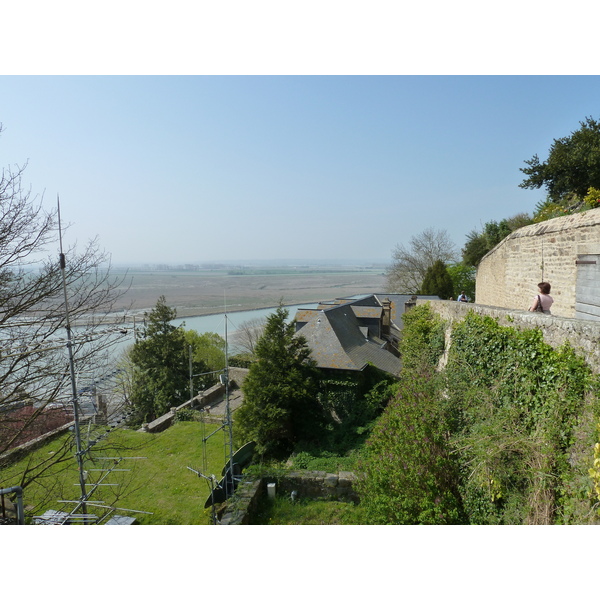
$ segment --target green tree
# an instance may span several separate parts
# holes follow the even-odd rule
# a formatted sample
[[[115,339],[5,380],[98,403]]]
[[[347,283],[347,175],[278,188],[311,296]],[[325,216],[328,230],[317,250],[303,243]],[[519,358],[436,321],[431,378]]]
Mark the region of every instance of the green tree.
[[[456,294],[464,291],[468,298],[472,301],[475,297],[476,267],[466,265],[463,263],[456,263],[447,266],[447,270],[453,282],[453,288]]]
[[[324,411],[318,401],[318,386],[319,372],[310,356],[310,349],[302,336],[295,335],[295,324],[287,321],[288,311],[281,306],[268,318],[264,333],[257,343],[255,349],[256,362],[252,363],[243,385],[244,403],[235,413],[234,432],[239,444],[254,440],[257,444],[257,452],[266,457],[284,457],[290,452],[297,441],[318,438],[325,419]]]
[[[175,327],[171,322],[176,316],[176,310],[167,306],[165,297],[161,296],[153,310],[146,317],[144,328],[130,351],[129,358],[133,368],[129,398],[135,411],[134,421],[138,423],[151,421],[165,413],[172,407],[182,403],[190,397],[189,378],[189,348],[183,326]],[[205,362],[194,355],[192,366],[194,374],[208,371]]]
[[[531,224],[532,220],[528,214],[524,213],[520,213],[509,218],[497,222],[493,220],[485,223],[482,231],[473,230],[467,236],[467,241],[462,250],[463,263],[468,266],[477,267],[483,257],[506,237],[519,228]]]
[[[435,368],[444,349],[444,328],[441,319],[432,312],[428,303],[416,307],[405,313],[401,345],[403,368],[395,397],[389,403],[363,448],[357,469],[358,480],[355,487],[360,496],[367,523],[372,524],[453,524],[466,522],[459,490],[459,476],[447,437],[447,428],[443,407],[439,400],[445,392]]]
[[[421,286],[420,293],[424,295],[436,295],[443,299],[449,299],[454,295],[453,282],[451,277],[443,261],[437,259],[434,264],[427,269]]]
[[[459,478],[446,437],[444,420],[436,400],[435,384],[431,377],[422,372],[419,377],[402,377],[397,396],[390,402],[365,445],[357,470],[359,477],[356,486],[368,524],[454,524],[466,522],[458,485]]]
[[[199,390],[206,389],[217,382],[218,378],[218,371],[224,370],[225,366],[225,348],[226,342],[221,336],[215,333],[209,332],[201,334],[193,330],[187,330],[185,333],[185,339],[188,349],[192,348],[193,365],[203,365],[207,374],[203,375],[199,372],[194,371],[193,384],[193,390]]]
[[[590,187],[600,188],[600,123],[589,116],[584,121],[580,121],[580,128],[567,136],[554,140],[549,151],[548,160],[540,162],[538,155],[534,155],[530,160],[526,160],[527,167],[519,169],[527,176],[519,186],[526,189],[537,189],[545,187],[550,200],[556,204],[569,198],[581,199],[587,194]]]

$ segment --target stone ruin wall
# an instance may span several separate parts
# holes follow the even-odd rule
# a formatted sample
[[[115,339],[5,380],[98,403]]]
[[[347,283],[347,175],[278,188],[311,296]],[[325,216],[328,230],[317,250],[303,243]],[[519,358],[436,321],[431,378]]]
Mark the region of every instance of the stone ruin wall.
[[[600,254],[600,208],[558,218],[520,228],[507,237],[483,258],[477,271],[476,286],[476,300],[478,304],[526,311],[537,292],[537,284],[543,279],[552,285],[551,294],[555,301],[551,311],[553,315],[570,318],[575,317],[575,294],[577,275],[576,261],[579,254]]]

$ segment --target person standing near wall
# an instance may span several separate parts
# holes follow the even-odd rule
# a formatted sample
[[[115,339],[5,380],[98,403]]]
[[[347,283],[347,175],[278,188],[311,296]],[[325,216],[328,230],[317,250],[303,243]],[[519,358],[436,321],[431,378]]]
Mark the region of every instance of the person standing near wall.
[[[546,314],[551,314],[550,308],[554,301],[552,297],[549,294],[551,290],[551,285],[547,282],[542,282],[538,284],[539,294],[534,297],[532,304],[528,310],[535,312],[542,312]]]

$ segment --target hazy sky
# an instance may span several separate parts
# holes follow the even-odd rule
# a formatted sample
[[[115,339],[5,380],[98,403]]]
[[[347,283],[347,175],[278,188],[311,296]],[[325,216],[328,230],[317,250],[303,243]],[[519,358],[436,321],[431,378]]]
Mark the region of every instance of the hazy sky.
[[[51,208],[60,194],[63,221],[73,223],[65,241],[85,241],[96,236],[115,262],[199,262],[226,259],[389,259],[394,246],[426,228],[445,229],[460,249],[467,233],[488,221],[531,211],[545,192],[519,189],[524,161],[536,153],[544,160],[553,139],[570,134],[586,116],[598,117],[599,76],[103,76],[0,76],[0,120],[5,128],[0,140],[0,165],[28,164],[23,181]]]

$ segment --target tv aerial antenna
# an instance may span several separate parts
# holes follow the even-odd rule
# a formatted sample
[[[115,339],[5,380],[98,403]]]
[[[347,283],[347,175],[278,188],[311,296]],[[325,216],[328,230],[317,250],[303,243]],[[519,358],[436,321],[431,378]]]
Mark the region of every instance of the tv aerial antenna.
[[[225,398],[225,414],[220,426],[209,434],[206,433],[206,410],[201,409],[202,439],[202,455],[203,465],[202,469],[187,468],[193,472],[199,477],[206,480],[210,489],[210,493],[203,508],[211,508],[211,519],[213,524],[218,524],[218,519],[216,509],[216,505],[229,499],[233,494],[238,484],[241,480],[241,467],[237,458],[240,451],[234,453],[233,432],[233,425],[230,392],[229,361],[228,330],[228,320],[227,307],[225,302],[224,322],[225,334],[225,367],[220,371],[220,383],[224,386]],[[224,446],[226,461],[222,471],[220,480],[213,474],[208,475],[207,444],[208,440],[219,431],[224,431],[225,435]],[[190,383],[192,380],[191,369],[190,371]],[[190,370],[191,368],[191,354],[190,356]]]
[[[127,414],[116,418],[114,422],[107,424],[104,431],[91,438],[91,420],[88,425],[87,444],[83,446],[81,431],[82,413],[79,399],[80,393],[77,387],[73,349],[73,339],[69,313],[66,274],[66,261],[63,249],[60,207],[60,202],[57,195],[59,240],[60,252],[59,256],[65,311],[65,325],[67,336],[67,343],[71,389],[71,403],[73,408],[74,424],[73,428],[74,432],[79,483],[74,484],[80,488],[80,495],[78,500],[58,500],[62,503],[71,503],[75,505],[70,512],[49,511],[45,515],[34,517],[36,523],[64,525],[76,523],[85,524],[100,524],[116,511],[122,511],[147,514],[153,514],[145,511],[126,509],[108,505],[103,501],[90,501],[92,495],[102,486],[116,486],[120,484],[104,482],[111,473],[130,470],[117,468],[123,460],[139,460],[147,457],[124,457],[120,456],[106,457],[91,457],[91,451],[94,446],[104,439],[116,428],[127,420]],[[101,461],[102,467],[97,469],[86,469],[85,463],[86,455],[93,461]],[[100,508],[106,511],[101,517],[88,513],[88,507]],[[98,472],[102,473],[95,482],[87,481],[91,472]]]

